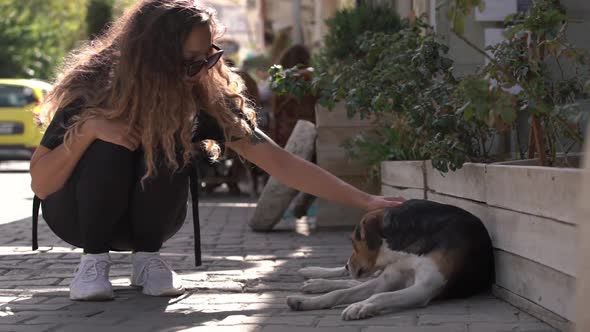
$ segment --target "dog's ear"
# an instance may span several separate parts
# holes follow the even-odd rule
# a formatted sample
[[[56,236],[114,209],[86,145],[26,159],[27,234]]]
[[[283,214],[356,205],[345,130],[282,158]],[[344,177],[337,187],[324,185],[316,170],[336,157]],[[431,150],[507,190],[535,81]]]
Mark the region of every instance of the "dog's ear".
[[[366,214],[361,221],[361,226],[362,236],[366,243],[369,250],[377,250],[381,247],[383,235],[383,224],[384,210],[378,210]]]

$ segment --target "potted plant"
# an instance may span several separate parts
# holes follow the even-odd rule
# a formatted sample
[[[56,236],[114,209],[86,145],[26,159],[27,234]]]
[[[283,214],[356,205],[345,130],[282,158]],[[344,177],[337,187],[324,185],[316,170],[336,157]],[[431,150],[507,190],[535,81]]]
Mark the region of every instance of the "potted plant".
[[[461,81],[453,74],[453,62],[447,55],[448,49],[444,42],[419,18],[414,24],[395,34],[368,34],[359,44],[359,48],[367,51],[365,59],[341,70],[340,79],[348,84],[342,89],[348,92],[346,101],[365,117],[375,117],[379,125],[372,130],[360,134],[347,144],[355,158],[366,161],[374,171],[382,161],[396,160],[382,164],[381,178],[386,194],[400,194],[411,197],[427,198],[426,172],[446,173],[453,171],[463,174],[466,170],[460,170],[465,162],[490,161],[489,145],[495,131],[477,118],[466,122],[464,112],[460,107],[464,100],[459,88]],[[474,168],[481,172],[481,167]]]

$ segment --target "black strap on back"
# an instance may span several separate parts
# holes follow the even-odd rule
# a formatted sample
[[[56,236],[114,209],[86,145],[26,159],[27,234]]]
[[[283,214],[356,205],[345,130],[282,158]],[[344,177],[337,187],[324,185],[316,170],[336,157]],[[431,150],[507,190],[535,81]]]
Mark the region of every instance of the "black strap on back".
[[[191,164],[191,171],[189,177],[189,183],[191,198],[192,209],[192,213],[194,236],[194,246],[195,262],[195,266],[199,266],[202,265],[201,248],[201,242],[200,225],[198,203],[199,189],[200,187],[198,169],[198,162],[196,158],[193,158],[193,162]]]
[[[32,249],[33,251],[38,249],[38,222],[39,212],[41,200],[35,195],[33,199],[32,228]]]

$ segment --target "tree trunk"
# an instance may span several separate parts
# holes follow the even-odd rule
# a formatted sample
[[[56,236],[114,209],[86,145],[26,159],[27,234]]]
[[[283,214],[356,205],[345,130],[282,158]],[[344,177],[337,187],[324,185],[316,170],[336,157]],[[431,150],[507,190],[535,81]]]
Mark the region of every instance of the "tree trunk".
[[[547,159],[545,154],[543,138],[543,132],[540,124],[540,120],[538,116],[533,115],[532,120],[531,130],[534,141],[533,157],[534,159],[534,149],[538,154],[539,161],[541,166],[547,166]],[[531,149],[533,146],[529,146],[529,157],[531,157]]]

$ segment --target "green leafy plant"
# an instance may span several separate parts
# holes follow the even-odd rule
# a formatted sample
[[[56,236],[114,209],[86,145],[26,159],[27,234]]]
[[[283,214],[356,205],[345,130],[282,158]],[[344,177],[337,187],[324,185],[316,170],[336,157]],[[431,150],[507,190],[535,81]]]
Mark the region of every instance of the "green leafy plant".
[[[352,50],[347,58],[328,57],[333,53],[328,46],[313,62],[314,69],[312,82],[300,79],[300,68],[285,69],[275,65],[270,70],[273,90],[278,93],[289,93],[298,96],[311,92],[317,96],[320,104],[329,108],[340,102],[344,103],[350,117],[358,114],[362,118],[375,119],[375,129],[363,132],[344,144],[352,158],[363,160],[375,173],[383,160],[420,160],[431,159],[434,167],[443,172],[460,168],[467,161],[488,159],[489,142],[493,132],[484,121],[466,121],[463,106],[463,95],[459,93],[459,82],[452,73],[453,61],[447,56],[448,48],[422,19],[418,19],[411,25],[405,21],[402,30],[381,32],[367,31],[357,38],[354,47],[346,46]]]
[[[57,1],[25,0],[0,0],[0,46],[0,77],[30,77],[47,79],[52,76],[55,66],[59,64],[64,56],[75,44],[79,40],[84,38],[84,22],[87,0]]]
[[[464,32],[465,22],[465,18],[476,8],[483,11],[485,8],[485,0],[455,0],[451,1],[442,1],[437,7],[441,7],[448,4],[447,17],[449,20],[451,25],[451,29],[456,33],[461,34]]]
[[[354,137],[345,141],[342,145],[347,151],[350,157],[356,160],[360,160],[369,167],[371,177],[376,177],[379,173],[379,166],[382,161],[393,160],[424,160],[429,158],[420,147],[424,142],[424,138],[419,137],[409,124],[403,114],[399,113],[393,113],[387,121],[377,123],[374,129],[363,131]]]
[[[271,87],[274,92],[280,95],[286,94],[290,94],[295,96],[299,99],[303,98],[304,95],[311,93],[311,84],[309,80],[304,77],[304,73],[312,73],[313,69],[309,69],[297,67],[289,68],[284,68],[280,65],[274,65],[269,69],[269,73],[271,80]]]
[[[86,18],[86,26],[87,34],[89,38],[94,38],[104,32],[107,27],[113,20],[113,12],[114,0],[89,0]]]
[[[529,158],[537,154],[542,165],[556,165],[558,151],[567,153],[572,145],[582,141],[580,124],[585,113],[580,112],[578,101],[587,97],[589,82],[588,59],[586,53],[572,45],[565,36],[569,22],[562,7],[554,0],[537,0],[528,13],[511,16],[506,21],[507,40],[482,51],[462,35],[465,16],[476,7],[483,9],[484,0],[456,0],[448,2],[452,29],[461,39],[487,57],[489,63],[479,72],[459,79],[453,75],[453,63],[447,55],[448,49],[421,19],[397,32],[367,32],[358,38],[349,57],[341,59],[327,57],[325,51],[315,58],[313,80],[295,83],[289,81],[297,78],[298,72],[274,67],[274,88],[285,93],[315,93],[322,105],[330,107],[341,101],[345,103],[349,116],[357,114],[375,119],[376,130],[361,133],[345,144],[353,157],[367,162],[375,171],[382,160],[431,159],[434,167],[442,172],[459,169],[466,161],[490,161],[497,157],[490,154],[490,148],[497,133],[504,133],[514,128],[520,113],[530,117],[531,135],[528,146]]]
[[[480,161],[489,159],[488,151],[493,131],[482,120],[465,121],[464,109],[458,107],[464,103],[459,88],[460,81],[455,78],[452,71],[453,62],[447,55],[448,47],[433,33],[424,33],[430,29],[421,19],[413,25],[395,34],[369,33],[359,40],[358,47],[366,56],[348,66],[342,66],[329,98],[334,102],[344,100],[350,114],[358,113],[376,118],[379,124],[376,131],[362,134],[346,144],[357,158],[366,161],[375,168],[384,160],[431,159],[434,167],[442,172],[459,169],[466,161]]]
[[[362,52],[358,51],[356,40],[366,32],[377,32],[392,33],[396,32],[400,29],[402,24],[399,17],[389,6],[379,5],[362,4],[359,6],[346,8],[338,12],[330,19],[325,22],[329,29],[329,33],[325,38],[325,46],[322,51],[324,57],[332,61],[336,60],[340,60],[362,56]]]
[[[556,166],[558,152],[567,153],[575,143],[582,144],[581,112],[577,101],[588,96],[585,87],[588,78],[588,54],[568,42],[566,34],[569,22],[563,7],[556,0],[537,0],[527,14],[517,14],[506,18],[506,40],[487,49],[492,55],[488,57],[489,62],[479,74],[465,81],[462,88],[466,102],[463,107],[469,119],[487,120],[491,126],[506,128],[513,127],[518,114],[523,111],[530,119],[530,137],[528,147],[528,158],[537,156],[541,165]],[[563,145],[564,139],[573,143],[568,146]]]

